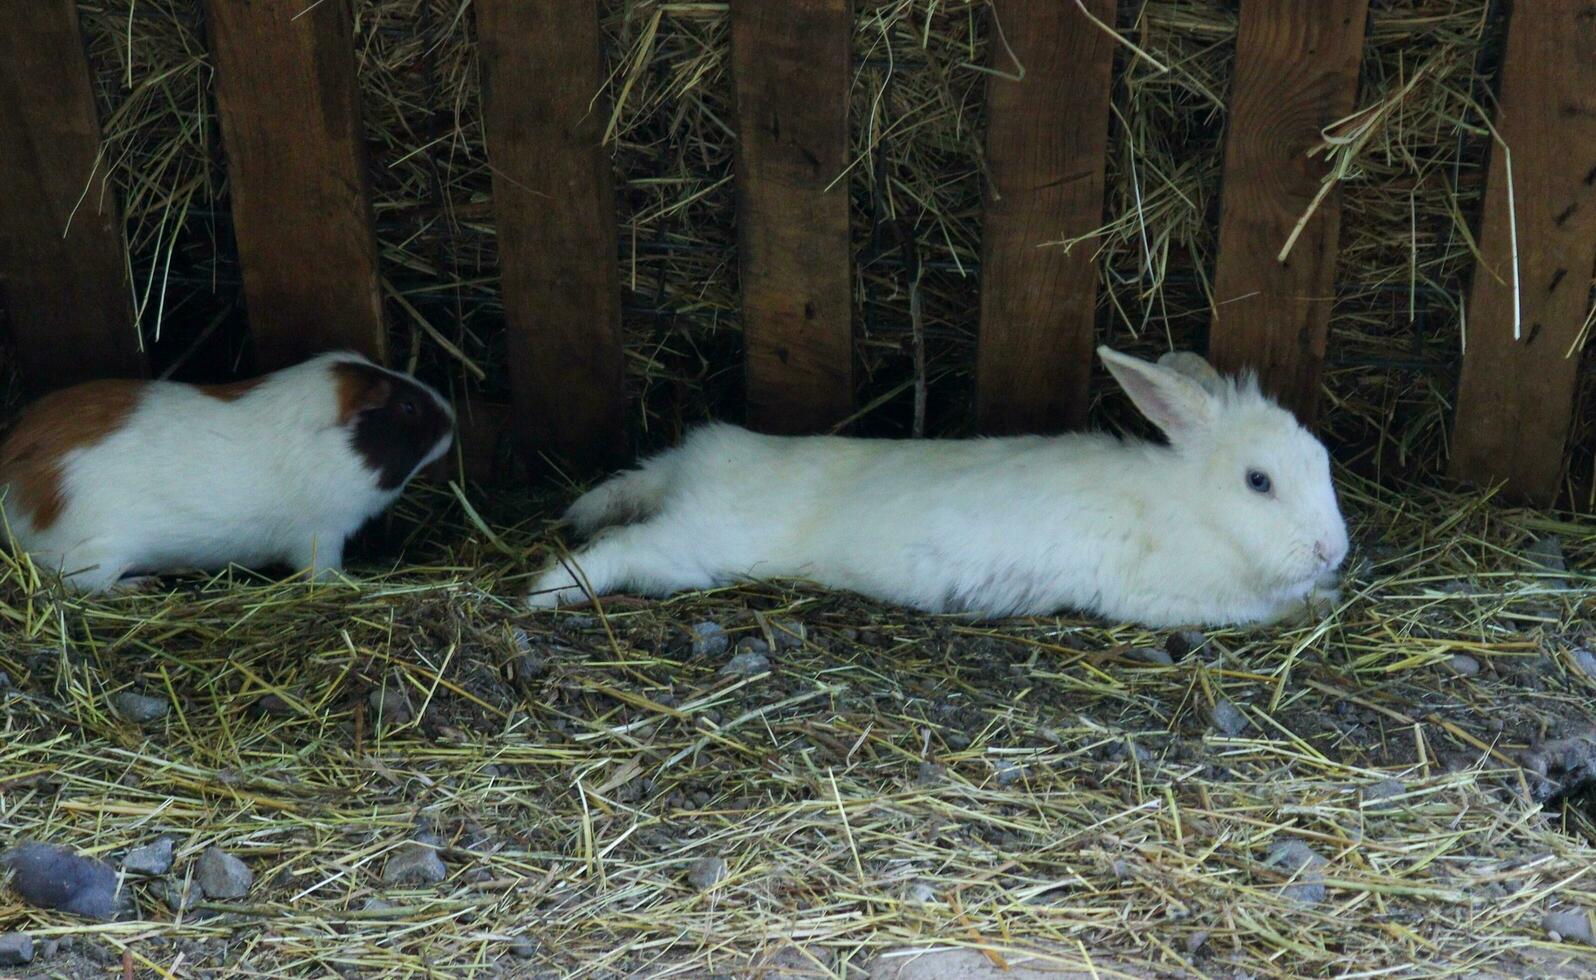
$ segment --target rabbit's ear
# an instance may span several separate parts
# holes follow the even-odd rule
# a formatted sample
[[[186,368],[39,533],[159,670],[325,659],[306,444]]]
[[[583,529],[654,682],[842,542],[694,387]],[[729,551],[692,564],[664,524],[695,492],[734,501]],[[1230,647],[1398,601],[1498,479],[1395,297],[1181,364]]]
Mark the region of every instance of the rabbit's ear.
[[[1099,347],[1097,351],[1112,375],[1141,412],[1169,436],[1173,442],[1206,428],[1212,423],[1215,412],[1215,400],[1201,385],[1185,374],[1126,355],[1105,347]]]
[[[1218,395],[1225,383],[1217,371],[1206,359],[1195,353],[1187,351],[1170,351],[1160,356],[1156,365],[1184,375],[1199,384],[1211,395]]]

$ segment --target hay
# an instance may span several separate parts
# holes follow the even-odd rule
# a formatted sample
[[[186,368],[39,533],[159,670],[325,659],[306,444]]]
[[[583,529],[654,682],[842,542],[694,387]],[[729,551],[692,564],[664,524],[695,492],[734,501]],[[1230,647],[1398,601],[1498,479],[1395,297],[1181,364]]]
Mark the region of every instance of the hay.
[[[1326,145],[1341,184],[1343,221],[1326,390],[1328,435],[1364,473],[1401,475],[1440,469],[1459,353],[1459,300],[1472,267],[1471,223],[1479,210],[1487,139],[1481,126],[1504,19],[1488,0],[1411,0],[1373,5],[1356,113]],[[976,324],[984,97],[991,34],[986,0],[876,0],[858,5],[852,91],[853,159],[845,181],[854,213],[860,431],[895,435],[912,429],[916,375],[909,308],[910,268],[917,268],[926,344],[927,432],[967,433]],[[736,418],[741,406],[731,146],[733,135],[725,3],[606,0],[601,9],[607,59],[608,140],[614,154],[632,420],[645,446],[668,442],[706,415]],[[396,349],[432,377],[493,399],[506,396],[489,174],[486,169],[472,15],[463,0],[360,0],[355,4],[358,65],[381,247]],[[1119,52],[1103,235],[1092,242],[1100,267],[1103,335],[1138,350],[1202,344],[1208,323],[1222,137],[1236,23],[1231,3],[1148,0],[1123,5],[1118,29],[1157,62]],[[117,188],[125,201],[145,337],[170,336],[179,350],[235,303],[236,279],[197,0],[81,0]],[[1596,455],[1596,434],[1585,421],[1576,432],[1573,475],[1582,482]]]
[[[1596,527],[1409,487],[1386,492],[1348,478],[1357,544],[1346,604],[1326,623],[1292,631],[1213,631],[1204,643],[1066,618],[973,626],[799,589],[748,586],[661,604],[611,603],[604,614],[521,614],[509,603],[547,551],[532,501],[490,501],[490,538],[445,493],[412,493],[390,529],[414,563],[395,575],[369,564],[359,588],[275,583],[243,575],[179,582],[162,593],[80,602],[36,591],[16,564],[0,569],[0,711],[5,730],[0,839],[45,838],[107,858],[171,834],[181,882],[202,850],[216,844],[249,862],[258,882],[249,897],[170,912],[155,885],[134,882],[142,919],[91,926],[0,898],[0,930],[73,940],[52,968],[128,958],[142,975],[300,975],[749,973],[760,959],[794,947],[840,977],[888,949],[954,946],[1096,965],[1102,972],[1274,976],[1358,973],[1508,975],[1596,967],[1592,950],[1549,937],[1543,914],[1596,907],[1589,877],[1596,819],[1578,796],[1540,808],[1548,786],[1517,766],[1525,749],[1589,729],[1593,678],[1577,648],[1594,643]],[[768,672],[726,677],[727,652],[694,656],[686,627],[708,619],[742,638],[777,641]],[[436,834],[449,877],[438,885],[385,885],[382,874],[394,850],[421,831]],[[108,699],[127,688],[169,700],[169,715],[143,727],[119,719]],[[1543,572],[1523,557],[1531,539],[1557,533],[1572,573]],[[1228,735],[1209,722],[1221,700],[1234,706],[1247,727]],[[1325,863],[1292,871],[1302,844]],[[1474,659],[1473,677],[1446,668],[1456,654]],[[778,641],[790,623],[803,624],[801,647]],[[1167,667],[1132,651],[1169,648]]]

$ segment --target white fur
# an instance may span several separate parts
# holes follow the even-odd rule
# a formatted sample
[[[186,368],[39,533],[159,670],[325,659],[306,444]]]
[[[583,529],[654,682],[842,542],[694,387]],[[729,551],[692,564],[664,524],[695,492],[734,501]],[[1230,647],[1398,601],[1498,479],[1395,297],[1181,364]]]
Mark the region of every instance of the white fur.
[[[183,383],[149,382],[124,425],[97,443],[68,453],[62,458],[64,509],[51,528],[37,531],[21,508],[3,508],[15,545],[30,553],[34,563],[62,574],[70,586],[91,592],[109,588],[126,573],[263,565],[281,561],[321,577],[340,568],[345,540],[400,495],[377,487],[377,477],[351,447],[351,428],[338,424],[338,398],[331,367],[338,362],[364,362],[358,355],[334,352],[277,372],[234,401],[219,400]],[[439,458],[450,443],[446,437],[422,465]],[[434,391],[433,396],[452,418],[449,406]]]
[[[1249,379],[1205,384],[1182,369],[1162,368],[1104,349],[1104,360],[1141,409],[1171,436],[1170,447],[1092,434],[948,441],[895,441],[758,435],[723,423],[699,428],[682,444],[599,486],[573,504],[567,517],[581,533],[612,526],[537,581],[528,603],[543,609],[624,588],[655,596],[752,579],[800,578],[933,612],[959,612],[991,617],[1046,614],[1068,609],[1157,626],[1272,621],[1300,613],[1344,556],[1348,543],[1323,446]],[[1275,485],[1267,497],[1246,486],[1248,468],[1266,471]]]

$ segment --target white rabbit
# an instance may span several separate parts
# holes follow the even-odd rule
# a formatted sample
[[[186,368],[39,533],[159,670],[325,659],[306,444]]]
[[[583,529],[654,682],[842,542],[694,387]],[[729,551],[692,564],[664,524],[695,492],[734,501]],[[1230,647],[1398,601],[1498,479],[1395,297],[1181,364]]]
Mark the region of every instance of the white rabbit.
[[[384,369],[355,354],[335,352],[253,380],[218,386],[130,380],[94,381],[50,394],[28,407],[0,446],[0,509],[13,544],[78,590],[103,591],[128,574],[279,562],[325,574],[340,567],[345,539],[392,502],[419,468],[441,456],[453,438],[453,410],[435,391],[406,375]]]
[[[681,445],[605,482],[575,502],[565,517],[580,534],[613,526],[539,578],[528,603],[543,609],[622,589],[658,596],[752,579],[799,578],[924,610],[1000,617],[1076,610],[1153,626],[1270,622],[1307,612],[1308,602],[1324,598],[1349,545],[1323,446],[1290,414],[1261,393],[1253,376],[1224,380],[1194,355],[1161,367],[1100,347],[1103,362],[1140,410],[1169,436],[1169,446],[1088,433],[935,442],[763,436],[721,423],[698,429]]]

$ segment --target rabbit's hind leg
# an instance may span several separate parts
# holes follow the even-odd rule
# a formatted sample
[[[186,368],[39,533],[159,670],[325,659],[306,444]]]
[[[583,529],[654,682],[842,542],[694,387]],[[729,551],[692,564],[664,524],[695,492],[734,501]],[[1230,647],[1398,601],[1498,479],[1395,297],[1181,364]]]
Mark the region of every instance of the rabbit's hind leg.
[[[682,591],[715,586],[712,577],[687,559],[693,547],[661,522],[646,522],[615,528],[566,558],[555,562],[537,578],[526,601],[530,608],[549,609],[578,603],[625,589],[644,595],[663,596]]]

